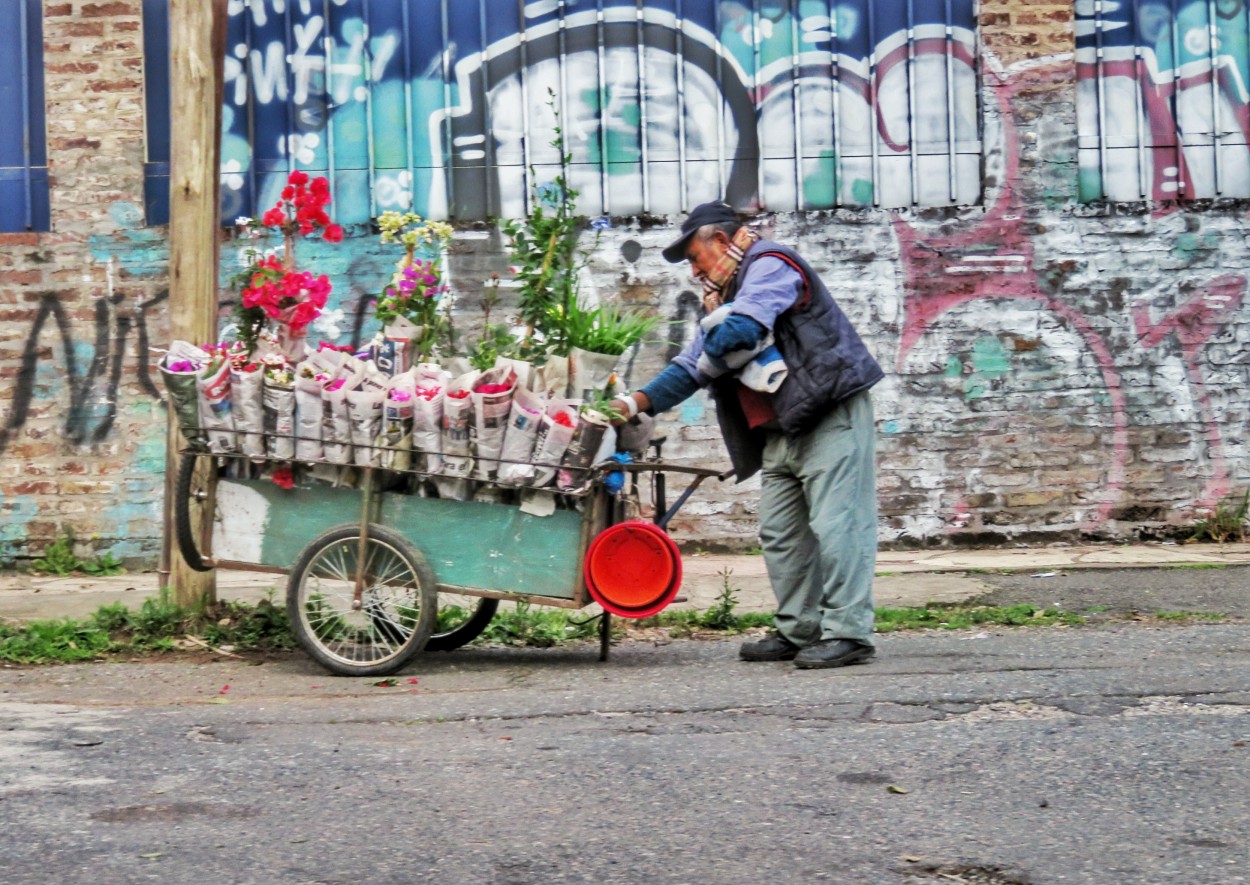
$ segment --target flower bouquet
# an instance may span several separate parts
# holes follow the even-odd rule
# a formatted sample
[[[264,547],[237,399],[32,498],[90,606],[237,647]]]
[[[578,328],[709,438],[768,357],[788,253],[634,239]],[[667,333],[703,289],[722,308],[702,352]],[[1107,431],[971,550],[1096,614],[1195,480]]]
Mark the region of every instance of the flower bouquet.
[[[331,222],[326,210],[331,201],[328,179],[321,177],[311,179],[302,170],[291,173],[277,203],[263,214],[259,222],[249,218],[238,219],[239,226],[255,233],[274,231],[281,233],[284,241],[282,258],[250,250],[252,262],[239,278],[244,284],[236,314],[239,339],[250,354],[254,351],[266,325],[275,325],[279,350],[293,363],[303,358],[308,326],[321,314],[331,290],[329,277],[296,270],[295,249],[296,237],[307,237],[320,230],[323,239],[334,244],[343,239],[343,228]]]
[[[382,326],[382,336],[375,348],[375,359],[381,369],[391,375],[403,374],[421,357],[429,356],[443,329],[442,309],[444,305],[443,295],[448,291],[442,267],[443,253],[452,235],[452,228],[446,223],[422,220],[417,214],[388,211],[377,218],[382,244],[399,243],[406,249],[390,282],[374,302],[375,314]],[[420,249],[428,256],[423,259],[416,255]]]

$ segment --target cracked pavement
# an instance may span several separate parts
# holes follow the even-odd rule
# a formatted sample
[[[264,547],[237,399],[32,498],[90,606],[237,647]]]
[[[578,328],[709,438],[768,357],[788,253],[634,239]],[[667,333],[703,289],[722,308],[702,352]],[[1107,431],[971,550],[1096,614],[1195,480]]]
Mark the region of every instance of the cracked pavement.
[[[542,650],[474,649],[419,658],[389,687],[328,676],[300,654],[266,661],[139,662],[0,670],[0,806],[6,882],[455,882],[459,883],[694,882],[979,883],[1250,883],[1250,624],[1109,624],[1090,627],[886,634],[874,663],[833,671],[798,671],[789,665],[737,662],[737,640],[624,642],[600,665],[593,645]]]

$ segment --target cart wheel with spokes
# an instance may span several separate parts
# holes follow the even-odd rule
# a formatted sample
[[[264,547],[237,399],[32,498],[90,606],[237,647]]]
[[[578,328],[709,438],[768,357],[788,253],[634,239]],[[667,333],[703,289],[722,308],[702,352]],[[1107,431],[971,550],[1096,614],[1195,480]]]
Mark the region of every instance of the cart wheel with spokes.
[[[496,613],[499,603],[497,599],[440,592],[438,596],[437,623],[425,649],[432,651],[451,651],[469,643],[484,631]]]
[[[397,671],[425,647],[435,626],[437,598],[434,574],[421,554],[397,532],[370,523],[362,552],[360,525],[352,524],[334,528],[320,535],[306,548],[292,570],[288,585],[287,612],[293,634],[310,656],[337,675],[354,676],[388,675]]]
[[[186,453],[181,458],[176,479],[174,505],[174,531],[179,551],[187,565],[193,570],[203,572],[213,569],[209,555],[212,524],[216,502],[217,471],[213,456],[209,454]]]

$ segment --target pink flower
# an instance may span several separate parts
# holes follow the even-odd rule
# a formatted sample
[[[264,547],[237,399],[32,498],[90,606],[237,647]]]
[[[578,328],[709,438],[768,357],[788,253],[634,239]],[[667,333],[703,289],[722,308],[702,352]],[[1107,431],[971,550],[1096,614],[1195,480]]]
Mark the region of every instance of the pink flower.
[[[343,231],[340,225],[334,224],[330,224],[324,228],[323,238],[328,242],[335,243],[341,242],[343,238]]]

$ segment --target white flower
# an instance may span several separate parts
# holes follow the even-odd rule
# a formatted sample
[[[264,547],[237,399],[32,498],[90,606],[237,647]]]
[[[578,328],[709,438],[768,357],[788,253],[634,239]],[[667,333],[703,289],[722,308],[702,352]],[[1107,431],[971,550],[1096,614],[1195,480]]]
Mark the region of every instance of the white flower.
[[[312,328],[324,338],[331,341],[336,341],[341,333],[340,324],[344,323],[346,316],[342,309],[325,310],[312,324]]]

